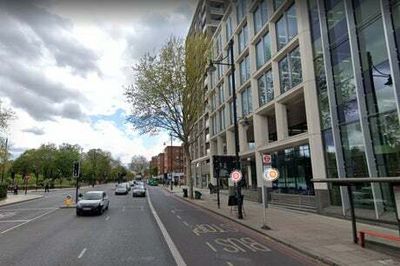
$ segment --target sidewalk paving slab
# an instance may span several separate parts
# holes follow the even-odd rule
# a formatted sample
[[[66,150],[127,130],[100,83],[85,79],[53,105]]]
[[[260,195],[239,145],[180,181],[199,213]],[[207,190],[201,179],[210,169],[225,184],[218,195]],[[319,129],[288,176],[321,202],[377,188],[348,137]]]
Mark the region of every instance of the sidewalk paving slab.
[[[0,200],[0,207],[6,206],[23,202],[30,201],[44,197],[44,195],[32,194],[28,193],[26,196],[24,193],[17,194],[19,195],[8,194],[6,199]]]
[[[202,200],[194,200],[187,198],[183,198],[182,188],[175,187],[172,193],[191,203],[202,207],[265,235],[275,240],[328,264],[335,265],[400,265],[400,246],[395,243],[390,243],[376,239],[373,240],[394,246],[394,248],[385,250],[381,252],[371,248],[371,243],[366,243],[366,248],[362,248],[352,242],[352,235],[351,222],[347,220],[318,214],[287,209],[271,205],[267,210],[267,224],[272,230],[264,230],[260,228],[263,226],[263,215],[264,209],[262,204],[249,201],[244,202],[245,217],[241,220],[237,219],[237,213],[227,206],[228,199],[228,195],[220,194],[221,209],[217,209],[217,198],[216,194],[210,194],[208,189],[193,189],[202,192]],[[358,230],[365,229],[397,235],[398,231],[378,226],[370,225],[357,222]],[[163,188],[171,192],[169,187]]]

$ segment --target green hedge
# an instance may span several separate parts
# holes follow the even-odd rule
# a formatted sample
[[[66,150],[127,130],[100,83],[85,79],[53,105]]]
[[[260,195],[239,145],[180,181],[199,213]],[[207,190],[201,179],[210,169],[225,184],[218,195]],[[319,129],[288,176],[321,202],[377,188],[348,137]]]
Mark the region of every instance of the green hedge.
[[[7,185],[5,184],[0,184],[0,199],[6,198],[7,196]]]

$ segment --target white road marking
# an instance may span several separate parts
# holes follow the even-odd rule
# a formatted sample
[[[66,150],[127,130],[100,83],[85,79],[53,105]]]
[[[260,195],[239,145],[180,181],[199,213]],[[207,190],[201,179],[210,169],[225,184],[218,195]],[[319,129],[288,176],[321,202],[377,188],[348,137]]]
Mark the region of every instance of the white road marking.
[[[175,214],[175,210],[171,210],[171,213]]]
[[[49,207],[47,208],[22,208],[6,209],[1,210],[3,211],[7,211],[5,212],[12,211],[29,211],[33,210],[31,211],[36,210],[49,210],[58,209],[55,207]]]
[[[177,217],[178,219],[182,219],[181,218],[178,214]]]
[[[124,206],[123,205],[122,212],[125,212],[126,207]]]
[[[110,216],[107,216],[105,219],[107,222],[110,218]]]
[[[177,248],[171,238],[161,220],[157,214],[151,202],[150,195],[150,193],[148,193],[147,200],[152,213],[159,227],[168,246],[170,250],[173,257],[174,257],[175,261],[178,266],[186,266],[186,264],[183,259]]]
[[[215,252],[217,252],[217,250],[208,242],[205,243],[211,248],[209,249],[211,249]]]
[[[18,225],[12,227],[6,230],[1,232],[0,234],[3,234],[15,229],[21,226],[38,219],[44,216],[56,211],[57,210],[59,209],[54,209],[52,210],[51,210],[30,220],[29,220]]]
[[[227,261],[227,265],[232,266],[234,266],[231,262]]]
[[[78,257],[78,259],[81,259],[85,253],[87,249],[85,247],[81,252]]]
[[[189,226],[189,224],[185,221],[183,221],[183,224],[187,226]]]
[[[13,223],[26,222],[31,220],[0,220],[0,223]]]

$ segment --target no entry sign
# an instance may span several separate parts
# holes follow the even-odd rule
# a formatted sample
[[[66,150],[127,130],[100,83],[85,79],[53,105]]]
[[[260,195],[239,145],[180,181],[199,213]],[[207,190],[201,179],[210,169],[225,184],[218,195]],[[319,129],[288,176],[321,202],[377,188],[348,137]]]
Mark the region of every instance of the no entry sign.
[[[231,180],[235,183],[239,182],[242,179],[242,175],[241,171],[237,170],[235,170],[231,172],[230,176]]]

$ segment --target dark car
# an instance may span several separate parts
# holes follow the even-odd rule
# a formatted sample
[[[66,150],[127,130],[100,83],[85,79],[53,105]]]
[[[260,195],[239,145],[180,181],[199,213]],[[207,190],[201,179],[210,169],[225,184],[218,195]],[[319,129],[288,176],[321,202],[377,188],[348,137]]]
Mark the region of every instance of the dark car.
[[[85,213],[90,213],[101,214],[106,210],[108,210],[109,206],[109,201],[108,197],[104,191],[90,191],[85,193],[85,194],[81,196],[76,206],[76,215],[79,216]]]

